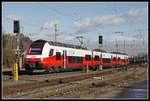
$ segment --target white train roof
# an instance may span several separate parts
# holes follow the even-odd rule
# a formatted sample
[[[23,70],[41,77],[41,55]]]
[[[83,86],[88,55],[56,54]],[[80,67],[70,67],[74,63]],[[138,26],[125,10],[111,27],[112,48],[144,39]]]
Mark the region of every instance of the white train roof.
[[[56,46],[52,45],[48,42],[43,40],[39,40],[39,43],[40,42],[44,45],[43,48],[44,51],[42,51],[42,55],[37,56],[39,55],[36,56],[39,57],[44,57],[42,58],[50,56],[49,55],[49,53],[50,49],[54,49],[54,54],[52,55],[56,55],[56,52],[60,52],[62,56],[64,50],[68,51],[67,52],[67,55],[70,56],[76,56],[85,57],[85,55],[91,55],[92,57],[92,51],[93,53],[93,57],[95,57],[95,55],[101,56],[102,54],[102,58],[109,58],[118,57],[116,58],[120,57],[120,59],[128,59],[128,55],[119,54],[113,53],[101,52],[89,50],[81,49],[73,48],[62,46]],[[38,40],[36,41],[37,43],[38,41]]]
[[[51,50],[52,49],[55,49],[57,53],[58,52],[62,52],[60,53],[63,54],[63,50],[66,50],[67,51],[67,55],[70,56],[79,56],[84,57],[86,55],[92,55],[92,52],[88,50],[84,50],[80,49],[71,48],[59,46],[54,46],[50,45]]]
[[[55,51],[58,52],[56,51],[61,52],[62,55],[63,50],[66,50],[67,51],[67,55],[70,56],[82,56],[82,57],[86,55],[92,55],[92,51],[91,50],[87,50],[79,49],[71,48],[60,46],[56,46],[50,45],[50,48],[57,50]],[[117,54],[112,53],[102,52],[93,51],[93,57],[96,55],[101,56],[101,53],[103,58],[107,58],[118,57],[116,58],[121,57],[119,58],[124,59],[126,55],[126,58],[128,58],[127,55]]]

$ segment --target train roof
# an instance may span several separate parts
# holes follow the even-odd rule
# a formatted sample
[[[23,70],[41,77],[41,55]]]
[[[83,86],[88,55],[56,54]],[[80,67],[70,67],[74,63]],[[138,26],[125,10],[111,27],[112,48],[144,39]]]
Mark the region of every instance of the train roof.
[[[31,47],[37,48],[41,47],[45,46],[43,45],[48,41],[42,40],[41,39],[39,40],[33,41],[31,45]]]
[[[49,44],[55,46],[61,46],[71,48],[79,49],[88,50],[86,49],[88,48],[77,45],[69,44],[58,42],[49,41]]]
[[[78,45],[68,44],[59,42],[47,41],[40,39],[33,42],[33,44],[34,44],[38,43],[43,44],[47,42],[51,45],[54,46],[59,46],[71,48],[79,49],[88,50],[86,47],[83,47]]]
[[[42,46],[47,42],[51,45],[54,46],[62,46],[63,47],[76,49],[89,50],[85,47],[82,47],[78,45],[68,44],[59,42],[47,41],[41,39],[35,41],[33,41],[32,46],[34,46],[36,48],[38,46],[38,47]],[[96,52],[101,52],[107,54],[105,53],[110,54],[114,54],[127,55],[126,53],[116,52],[107,52],[104,50],[103,50],[99,49],[101,50],[97,49],[92,50]],[[37,45],[37,44],[38,44],[38,45]]]
[[[93,49],[93,51],[100,52],[107,52],[105,50],[99,49]]]
[[[115,54],[127,55],[129,54],[118,52],[109,52]]]

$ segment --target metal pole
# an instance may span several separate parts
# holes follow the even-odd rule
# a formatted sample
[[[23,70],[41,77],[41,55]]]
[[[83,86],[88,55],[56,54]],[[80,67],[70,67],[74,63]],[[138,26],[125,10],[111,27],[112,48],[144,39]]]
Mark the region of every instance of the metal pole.
[[[101,63],[100,68],[100,70],[103,70],[103,67]],[[101,43],[101,50],[103,46]]]
[[[116,39],[116,50],[118,53],[118,44]]]
[[[87,63],[86,68],[86,73],[90,72],[89,71],[89,67]]]
[[[57,28],[57,24],[55,24],[55,43],[56,41],[56,36]]]
[[[124,54],[125,52],[125,38],[124,40]]]
[[[23,33],[24,27],[22,25],[21,29],[22,27],[22,35]]]
[[[118,61],[117,58],[118,48],[117,39],[116,42],[116,52],[117,50],[116,57],[116,61]],[[117,64],[119,63],[116,63],[116,69],[118,67]]]
[[[19,58],[19,47],[20,49],[19,44],[20,46],[19,41],[20,41],[19,38],[19,34],[18,32],[17,39],[17,54]],[[17,62],[18,62],[18,61],[17,60]]]
[[[20,55],[19,57],[20,53],[19,55],[20,50],[19,52],[20,48],[20,34],[18,33],[17,39],[18,43],[17,41],[18,45],[17,43],[18,47],[17,46],[18,56],[17,58],[19,59],[17,59],[18,69],[20,72]]]

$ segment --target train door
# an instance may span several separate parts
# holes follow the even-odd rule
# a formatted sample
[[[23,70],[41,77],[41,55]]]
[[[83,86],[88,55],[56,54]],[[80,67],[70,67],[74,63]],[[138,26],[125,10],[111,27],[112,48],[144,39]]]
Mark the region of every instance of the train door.
[[[67,51],[65,50],[63,50],[63,64],[64,70],[66,67],[66,61]]]

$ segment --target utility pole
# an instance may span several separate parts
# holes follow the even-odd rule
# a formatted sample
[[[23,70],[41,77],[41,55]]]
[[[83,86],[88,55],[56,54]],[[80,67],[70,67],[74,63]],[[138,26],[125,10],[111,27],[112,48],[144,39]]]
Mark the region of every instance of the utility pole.
[[[19,52],[18,53],[19,49],[19,35],[17,35],[16,38],[17,42],[16,40],[17,44],[16,42],[17,46],[16,50],[17,48],[17,56]]]
[[[125,38],[124,41],[124,54],[126,52],[125,49]]]
[[[53,25],[55,26],[55,43],[56,41],[56,37],[57,33],[56,35],[57,31],[57,24]]]
[[[124,48],[123,52],[125,53],[125,36],[124,39]],[[123,32],[119,32],[122,33],[122,34],[124,37],[124,33]]]
[[[22,33],[23,35],[24,28],[22,25]]]
[[[116,52],[118,52],[118,44],[116,39]]]
[[[99,52],[100,50],[100,41],[99,43]],[[100,37],[100,32],[99,35]]]
[[[119,31],[114,33],[118,33],[122,35],[123,36],[124,36],[124,32],[121,32]],[[123,47],[124,45],[123,51],[125,54],[125,39],[123,39],[124,40],[124,44]],[[118,51],[118,46],[117,41],[116,39],[116,43],[117,53]]]

